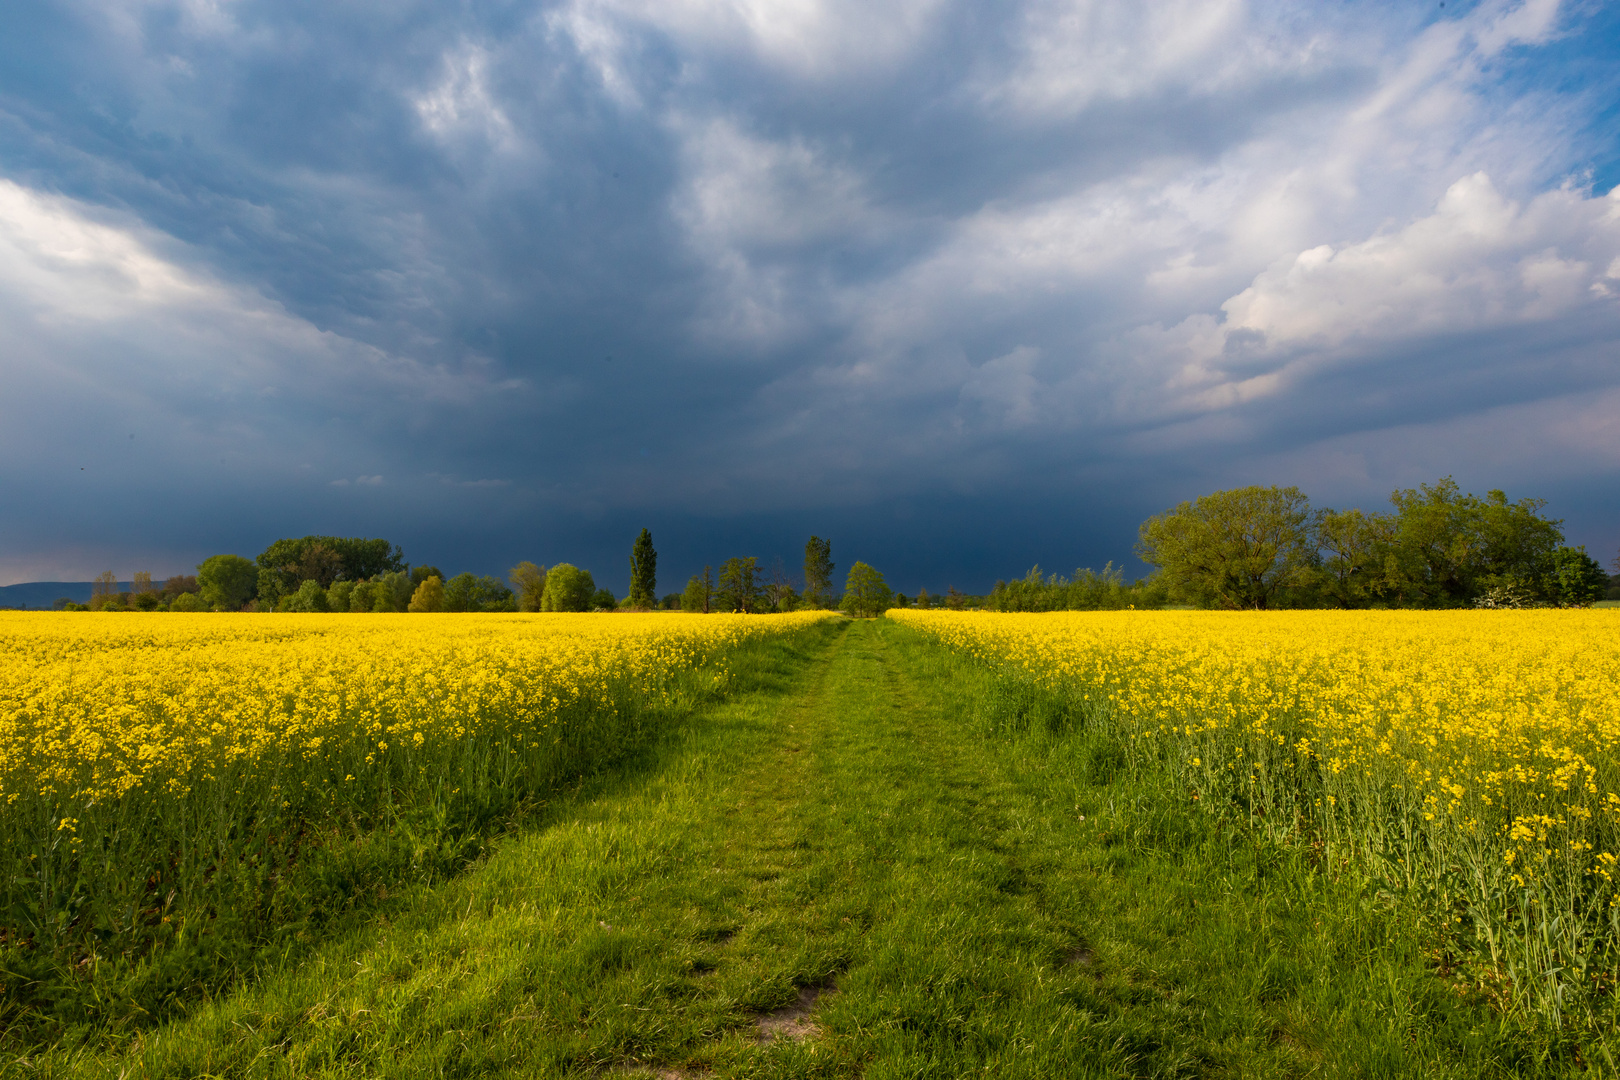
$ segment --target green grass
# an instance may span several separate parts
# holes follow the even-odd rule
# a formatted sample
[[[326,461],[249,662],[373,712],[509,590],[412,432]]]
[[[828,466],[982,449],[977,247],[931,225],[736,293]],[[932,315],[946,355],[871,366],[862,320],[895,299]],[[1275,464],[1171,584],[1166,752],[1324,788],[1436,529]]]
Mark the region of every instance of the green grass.
[[[847,624],[756,650],[738,663],[732,699],[707,707],[613,772],[586,781],[456,879],[398,893],[365,924],[275,965],[176,1020],[129,1036],[88,1033],[12,1064],[13,1071],[48,1076],[499,1076],[1019,1077],[1536,1076],[1576,1071],[1554,1045],[1450,991],[1394,909],[1292,854],[1216,828],[1145,778],[1125,773],[1117,747],[1035,725],[1007,735],[1009,702],[995,676],[884,620]],[[802,988],[820,989],[811,1038],[759,1043],[759,1017],[798,999]]]

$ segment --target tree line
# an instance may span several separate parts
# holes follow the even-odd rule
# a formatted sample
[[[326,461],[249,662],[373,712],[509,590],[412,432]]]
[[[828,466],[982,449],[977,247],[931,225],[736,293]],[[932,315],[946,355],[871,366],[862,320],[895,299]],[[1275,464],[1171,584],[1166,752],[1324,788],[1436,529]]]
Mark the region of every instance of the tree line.
[[[1205,607],[1239,609],[1302,607],[1357,608],[1417,608],[1583,606],[1604,598],[1611,584],[1601,565],[1580,546],[1566,546],[1561,521],[1544,517],[1545,500],[1526,498],[1511,502],[1500,489],[1481,497],[1465,492],[1450,477],[1390,495],[1391,511],[1315,509],[1298,487],[1254,486],[1215,492],[1146,520],[1140,529],[1137,553],[1150,566],[1168,598]]]
[[[642,529],[630,547],[630,593],[622,600],[595,583],[590,571],[565,562],[547,567],[526,560],[511,569],[506,581],[465,573],[448,578],[435,566],[409,566],[399,547],[381,539],[314,536],[277,540],[255,559],[216,554],[199,565],[195,576],[173,576],[158,587],[148,573],[136,573],[129,591],[119,592],[112,571],[97,577],[88,606],[58,600],[57,608],[104,610],[334,612],[575,612],[616,610],[761,613],[835,608],[866,617],[895,606],[1022,611],[1147,609],[1176,605],[1232,609],[1582,606],[1620,593],[1620,587],[1582,547],[1565,545],[1561,521],[1544,516],[1544,499],[1509,501],[1503,492],[1466,493],[1450,478],[1391,494],[1388,513],[1314,508],[1298,487],[1254,486],[1215,492],[1149,518],[1140,527],[1136,553],[1154,572],[1130,583],[1114,564],[1064,577],[1033,568],[1022,580],[998,581],[986,596],[967,595],[950,586],[943,595],[894,593],[877,569],[857,560],[836,594],[831,541],[814,535],[806,543],[801,577],[792,576],[778,559],[766,570],[755,556],[735,556],[690,577],[682,591],[657,596],[657,555],[649,529]]]

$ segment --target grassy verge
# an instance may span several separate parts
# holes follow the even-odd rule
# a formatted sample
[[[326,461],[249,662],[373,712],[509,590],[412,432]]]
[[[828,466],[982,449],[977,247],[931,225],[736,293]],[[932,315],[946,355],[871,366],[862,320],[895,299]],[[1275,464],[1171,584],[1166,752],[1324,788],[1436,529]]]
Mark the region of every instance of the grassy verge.
[[[474,871],[412,892],[368,921],[135,1040],[60,1046],[17,1066],[39,1076],[757,1076],[761,1077],[1556,1076],[1570,1066],[1434,977],[1421,946],[1376,897],[1210,823],[1123,768],[1118,748],[1045,729],[1039,702],[1011,699],[996,678],[911,632],[882,620],[829,626],[793,641],[771,643],[735,669],[734,693],[496,842]]]

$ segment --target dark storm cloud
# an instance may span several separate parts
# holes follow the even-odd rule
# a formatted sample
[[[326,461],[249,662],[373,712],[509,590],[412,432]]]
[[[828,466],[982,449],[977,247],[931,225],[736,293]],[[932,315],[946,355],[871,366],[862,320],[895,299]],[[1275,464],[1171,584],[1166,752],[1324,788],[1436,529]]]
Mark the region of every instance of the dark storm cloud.
[[[110,558],[177,570],[222,547],[252,553],[274,536],[312,531],[387,533],[419,560],[494,571],[519,558],[581,560],[615,581],[633,529],[650,522],[675,574],[744,549],[792,557],[813,530],[940,584],[1125,557],[1140,515],[1221,484],[1287,479],[1331,499],[1377,502],[1392,486],[1451,472],[1478,487],[1510,481],[1468,474],[1493,426],[1570,417],[1564,442],[1529,439],[1496,469],[1530,489],[1611,491],[1620,472],[1620,433],[1577,408],[1619,402],[1620,212],[1601,186],[1612,169],[1613,19],[1543,1],[1478,5],[1419,20],[1408,6],[1348,5],[1306,17],[1285,4],[1031,0],[1020,4],[585,0],[476,6],[155,1],[31,5],[0,40],[0,339],[8,375],[1,481],[17,513],[0,525],[0,577],[89,576]],[[1610,530],[1575,497],[1573,517]]]

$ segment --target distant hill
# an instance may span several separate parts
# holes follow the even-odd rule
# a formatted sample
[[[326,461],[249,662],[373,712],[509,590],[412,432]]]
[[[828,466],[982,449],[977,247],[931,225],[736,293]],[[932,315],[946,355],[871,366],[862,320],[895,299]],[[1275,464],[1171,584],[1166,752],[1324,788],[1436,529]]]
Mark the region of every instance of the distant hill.
[[[57,599],[65,597],[77,603],[88,603],[91,597],[93,581],[77,582],[29,582],[0,587],[0,608],[37,609],[50,609]],[[132,586],[131,582],[122,581],[117,586],[120,591],[128,591]]]

